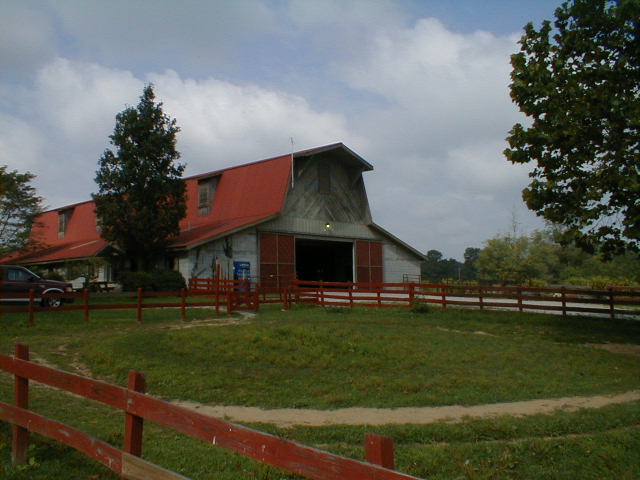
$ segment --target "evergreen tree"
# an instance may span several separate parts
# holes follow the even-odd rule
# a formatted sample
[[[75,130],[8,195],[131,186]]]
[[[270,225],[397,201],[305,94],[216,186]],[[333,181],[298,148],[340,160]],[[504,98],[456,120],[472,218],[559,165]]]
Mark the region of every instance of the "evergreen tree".
[[[181,157],[176,148],[176,135],[179,130],[175,119],[171,119],[162,111],[162,103],[156,103],[152,84],[145,87],[137,108],[129,107],[117,115],[114,133],[109,137],[116,152],[106,149],[101,158],[95,180],[98,186],[98,193],[93,195],[103,237],[123,252],[138,269],[149,269],[164,250],[171,238],[179,234],[179,222],[186,214],[185,184],[181,177],[185,167],[175,162]]]

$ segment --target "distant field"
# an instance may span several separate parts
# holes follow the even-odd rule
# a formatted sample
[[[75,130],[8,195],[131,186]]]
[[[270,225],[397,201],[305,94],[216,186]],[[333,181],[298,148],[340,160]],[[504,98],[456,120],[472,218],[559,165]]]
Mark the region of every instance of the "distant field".
[[[36,327],[25,327],[21,317],[5,315],[0,324],[0,351],[10,354],[13,342],[28,343],[37,360],[123,385],[128,371],[134,368],[146,374],[150,394],[167,399],[179,399],[211,404],[329,409],[357,406],[388,408],[409,406],[472,405],[582,395],[605,395],[640,389],[640,356],[616,354],[594,347],[603,344],[640,345],[640,322],[513,313],[463,311],[451,309],[417,313],[405,310],[325,309],[299,307],[288,312],[266,307],[253,320],[235,316],[232,324],[216,325],[209,309],[188,309],[188,322],[179,322],[179,313],[169,310],[146,311],[143,325],[135,326],[135,311],[93,312],[90,324],[83,324],[81,314],[41,313]],[[432,479],[471,478],[640,478],[640,461],[635,454],[640,446],[640,401],[600,408],[531,417],[470,420],[459,424],[405,425],[370,427],[338,426],[280,429],[269,425],[259,427],[322,448],[361,458],[363,432],[374,431],[395,437],[399,470]],[[195,479],[220,478],[296,478],[150,426],[144,456]],[[35,389],[34,409],[79,426],[117,445],[122,436],[120,414],[48,389]],[[35,464],[22,470],[0,469],[0,477],[10,480],[48,478],[114,478],[92,462],[44,440],[34,447]],[[11,430],[5,425],[0,428],[0,465],[8,464]],[[0,399],[10,400],[11,379],[0,375]]]

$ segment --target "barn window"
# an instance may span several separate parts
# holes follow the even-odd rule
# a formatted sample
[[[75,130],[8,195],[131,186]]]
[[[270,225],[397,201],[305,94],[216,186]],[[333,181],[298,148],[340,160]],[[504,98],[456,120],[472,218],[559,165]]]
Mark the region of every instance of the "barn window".
[[[198,215],[203,216],[210,214],[219,177],[217,176],[198,180]]]
[[[331,193],[331,188],[330,165],[327,163],[323,162],[318,164],[318,193]]]
[[[68,225],[71,216],[73,212],[73,209],[67,209],[58,212],[58,238],[64,238]]]

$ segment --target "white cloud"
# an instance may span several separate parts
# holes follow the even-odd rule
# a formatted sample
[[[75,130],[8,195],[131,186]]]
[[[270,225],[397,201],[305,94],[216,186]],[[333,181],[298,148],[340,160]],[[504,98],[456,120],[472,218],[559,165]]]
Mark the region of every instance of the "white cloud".
[[[376,36],[357,61],[346,63],[341,68],[345,79],[353,88],[364,89],[384,97],[389,106],[369,117],[368,128],[387,131],[389,135],[403,138],[403,144],[411,148],[424,148],[426,141],[432,145],[428,149],[432,151],[494,135],[505,136],[509,125],[518,117],[508,95],[509,71],[509,55],[515,48],[515,39],[508,37],[497,37],[484,31],[465,35],[449,32],[437,19],[421,19],[415,26]]]
[[[86,200],[95,188],[93,181],[99,157],[105,148],[111,148],[108,137],[113,131],[116,114],[128,105],[136,106],[145,81],[154,82],[157,100],[163,102],[165,113],[175,118],[182,130],[178,135],[178,147],[182,154],[182,161],[188,163],[188,174],[195,174],[288,152],[291,148],[290,137],[294,138],[296,150],[352,138],[340,114],[314,111],[303,98],[250,84],[237,85],[211,78],[199,80],[181,78],[175,71],[148,75],[144,81],[135,77],[131,72],[103,67],[92,63],[56,58],[39,71],[33,89],[21,94],[25,105],[20,114],[0,116],[0,160],[18,170],[29,169],[39,177],[36,184],[52,206]],[[11,95],[10,88],[5,88],[5,95]]]
[[[338,66],[343,78],[354,89],[365,90],[381,97],[384,101],[371,107],[353,127],[359,133],[372,139],[363,155],[374,163],[377,171],[369,180],[370,190],[377,193],[370,199],[379,222],[388,222],[389,230],[406,232],[406,239],[421,250],[438,248],[460,257],[465,247],[473,245],[480,232],[486,232],[487,239],[502,227],[502,217],[520,203],[520,191],[527,182],[527,167],[509,165],[502,154],[508,130],[521,118],[508,95],[510,53],[516,50],[516,38],[512,36],[501,37],[482,31],[465,34],[450,32],[435,18],[417,20],[414,26],[380,31],[368,42],[363,42],[361,53]],[[448,238],[446,247],[437,244]],[[390,188],[390,178],[397,185]]]
[[[89,145],[104,144],[104,140],[96,142],[98,138],[104,138],[113,131],[114,119],[117,112],[122,110],[126,104],[136,104],[144,83],[126,71],[107,68],[93,63],[73,61],[57,57],[38,72],[34,90],[35,101],[42,116],[41,120],[56,130],[56,135],[61,135],[77,149]]]
[[[156,74],[150,76],[150,80],[155,84],[158,98],[164,102],[166,112],[176,119],[182,130],[179,136],[179,144],[184,160],[189,162],[191,174],[239,162],[245,162],[288,152],[291,147],[290,136],[294,139],[296,150],[334,142],[353,136],[348,133],[344,120],[339,114],[314,111],[303,98],[253,85],[237,85],[211,78],[203,80],[183,79],[173,70],[160,75]]]
[[[530,168],[525,165],[512,165],[508,163],[502,153],[507,143],[496,140],[488,139],[484,141],[453,148],[448,153],[446,162],[450,165],[448,172],[450,182],[459,184],[460,189],[470,194],[486,192],[501,192],[516,185],[522,185],[527,179]]]
[[[38,130],[25,121],[13,116],[0,113],[0,133],[0,153],[0,165],[8,165],[12,169],[17,169],[22,172],[27,171],[35,171],[39,166],[39,161],[43,156],[46,150],[44,141]]]

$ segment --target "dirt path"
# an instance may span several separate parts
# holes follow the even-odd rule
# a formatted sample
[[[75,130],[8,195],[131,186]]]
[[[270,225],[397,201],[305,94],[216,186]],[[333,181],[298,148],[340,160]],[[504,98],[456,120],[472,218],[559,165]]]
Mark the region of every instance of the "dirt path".
[[[599,396],[582,396],[469,406],[458,405],[434,407],[368,408],[356,407],[331,410],[295,409],[264,409],[257,407],[229,406],[212,406],[186,401],[174,401],[173,403],[213,417],[223,418],[242,423],[269,423],[282,427],[303,426],[354,425],[418,424],[428,424],[443,421],[451,423],[460,423],[468,419],[477,419],[497,417],[503,415],[518,417],[539,414],[552,414],[558,411],[574,411],[584,408],[600,408],[608,405],[633,402],[640,400],[640,389],[615,395]],[[251,313],[240,318],[207,319],[169,327],[164,326],[159,328],[190,328],[220,326],[243,323],[251,320]],[[586,347],[604,349],[615,354],[640,356],[640,346],[621,344],[585,344]],[[91,377],[91,372],[74,354],[71,364],[76,373]],[[38,355],[32,354],[32,359],[41,364],[57,368]],[[59,345],[58,350],[66,353],[66,345]],[[484,332],[460,332],[481,335],[488,335]]]
[[[640,391],[636,390],[616,395],[584,397],[570,397],[473,406],[409,407],[387,409],[369,408],[348,408],[333,410],[265,409],[254,407],[222,406],[210,406],[189,402],[180,401],[175,403],[186,408],[193,409],[203,414],[238,422],[254,423],[270,423],[281,427],[302,426],[351,425],[420,424],[427,424],[442,421],[453,423],[459,423],[472,418],[490,418],[502,415],[509,415],[518,417],[539,414],[551,414],[557,411],[574,411],[584,408],[598,408],[613,404],[625,403],[640,400]]]

